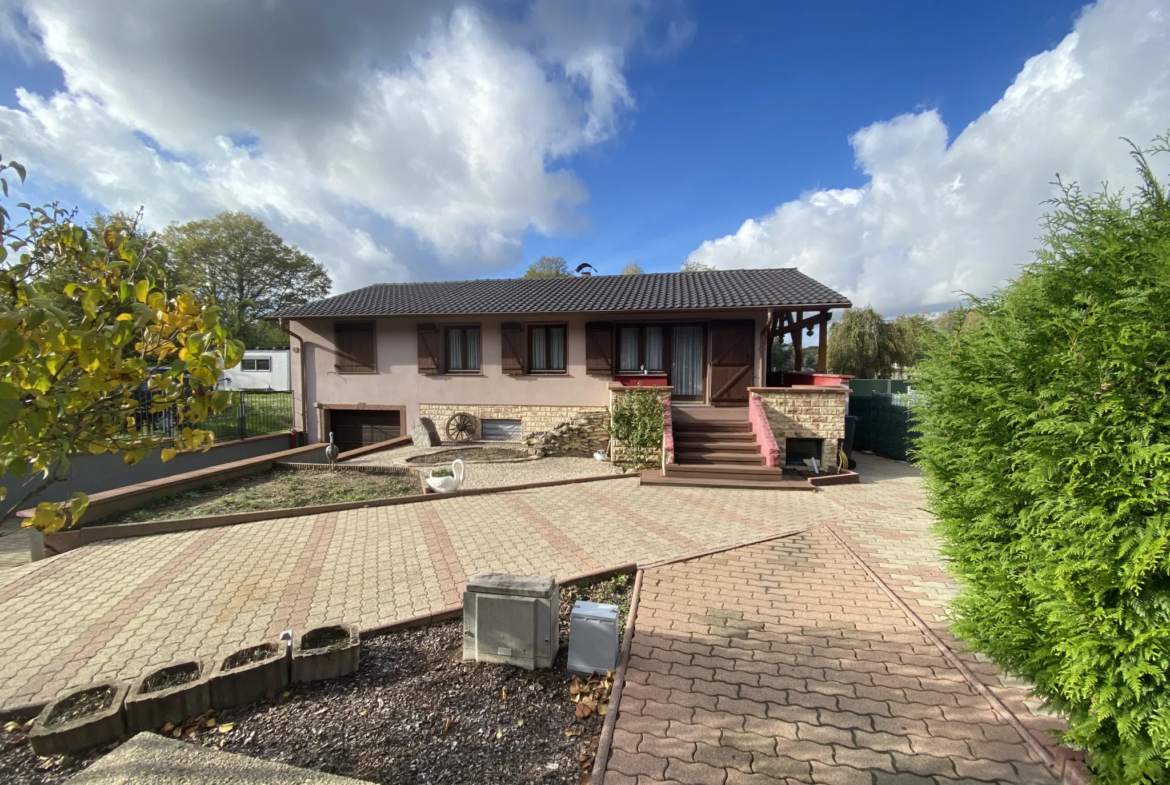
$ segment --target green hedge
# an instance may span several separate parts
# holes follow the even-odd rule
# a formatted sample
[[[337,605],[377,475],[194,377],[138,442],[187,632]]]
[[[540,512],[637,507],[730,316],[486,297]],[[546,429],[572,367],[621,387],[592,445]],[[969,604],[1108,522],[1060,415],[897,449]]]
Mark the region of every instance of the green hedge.
[[[1145,186],[1132,204],[1110,195],[1087,196],[1067,187],[1048,221],[1044,248],[1014,283],[988,299],[971,303],[982,318],[938,339],[915,375],[916,413],[923,432],[917,453],[946,550],[962,589],[953,606],[956,633],[1009,672],[1029,680],[1044,699],[1069,719],[1067,742],[1086,749],[1098,782],[1117,784],[1170,782],[1170,388],[1170,213],[1164,191],[1137,154]]]

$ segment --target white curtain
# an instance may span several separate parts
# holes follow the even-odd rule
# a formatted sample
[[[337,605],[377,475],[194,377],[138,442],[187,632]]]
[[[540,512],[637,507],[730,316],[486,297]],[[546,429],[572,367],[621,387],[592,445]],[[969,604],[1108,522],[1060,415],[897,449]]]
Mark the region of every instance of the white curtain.
[[[550,370],[565,370],[565,327],[550,327],[549,331],[550,355]]]
[[[455,370],[460,370],[464,369],[463,358],[463,330],[459,328],[452,328],[448,330],[448,368]]]
[[[703,350],[703,328],[699,326],[675,326],[672,331],[673,340],[672,369],[671,380],[674,387],[674,394],[681,396],[702,396],[703,370],[702,364]]]
[[[479,328],[466,328],[467,336],[468,357],[466,366],[467,370],[480,370],[480,332]]]
[[[649,371],[663,371],[663,328],[659,326],[648,326],[644,328],[645,351],[644,366]]]
[[[536,327],[531,330],[532,348],[532,370],[537,371],[541,371],[548,370],[546,360],[547,353],[546,332],[546,328],[540,327]]]
[[[622,327],[620,333],[620,346],[619,371],[639,371],[638,352],[639,335],[637,327]]]

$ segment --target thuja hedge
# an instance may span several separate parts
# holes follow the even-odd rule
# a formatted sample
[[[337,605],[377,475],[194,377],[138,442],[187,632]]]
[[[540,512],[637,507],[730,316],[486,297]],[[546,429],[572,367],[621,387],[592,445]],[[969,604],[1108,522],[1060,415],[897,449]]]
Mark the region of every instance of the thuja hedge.
[[[1135,149],[1143,186],[1130,201],[1106,192],[1090,195],[1064,185],[1047,220],[1042,248],[1014,282],[987,299],[971,300],[972,317],[958,320],[963,327],[939,336],[915,374],[916,414],[923,433],[916,450],[946,553],[962,588],[953,606],[956,634],[1009,672],[1031,681],[1040,697],[1068,718],[1067,743],[1089,750],[1089,765],[1100,783],[1170,782],[1170,495],[1170,213],[1164,188],[1147,166],[1147,156]],[[1168,152],[1170,134],[1145,153]]]

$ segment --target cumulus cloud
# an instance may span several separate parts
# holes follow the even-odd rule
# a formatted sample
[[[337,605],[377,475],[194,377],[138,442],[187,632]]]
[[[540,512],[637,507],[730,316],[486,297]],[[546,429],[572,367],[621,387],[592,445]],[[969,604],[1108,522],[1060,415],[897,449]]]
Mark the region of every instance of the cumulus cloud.
[[[1134,184],[1136,177],[1122,135],[1142,144],[1170,128],[1170,16],[1161,0],[1104,0],[1086,10],[1059,46],[1029,59],[1000,100],[949,142],[944,118],[934,109],[908,114],[863,128],[850,138],[858,166],[869,179],[861,189],[815,190],[777,207],[770,215],[746,220],[736,233],[704,242],[687,258],[725,268],[793,266],[847,294],[858,304],[871,304],[886,313],[941,309],[959,300],[963,291],[984,295],[1014,275],[1036,247],[1046,200],[1053,196],[1055,174],[1093,189],[1107,180],[1111,188]],[[1157,160],[1163,171],[1170,161]]]
[[[143,0],[0,0],[0,35],[29,49],[28,29],[35,34],[36,55],[60,68],[67,89],[49,97],[18,90],[16,107],[0,107],[0,133],[6,152],[41,174],[75,185],[88,199],[117,210],[147,205],[150,219],[187,220],[230,208],[255,213],[330,265],[342,289],[378,280],[436,277],[435,261],[450,275],[474,274],[515,263],[525,232],[554,233],[580,227],[588,190],[564,164],[565,158],[611,137],[635,102],[622,73],[632,50],[684,44],[678,22],[655,34],[661,15],[638,2],[557,3],[540,0],[496,14],[479,6],[442,0],[401,3],[361,0],[333,5],[326,14],[314,0],[255,3],[198,3]]]

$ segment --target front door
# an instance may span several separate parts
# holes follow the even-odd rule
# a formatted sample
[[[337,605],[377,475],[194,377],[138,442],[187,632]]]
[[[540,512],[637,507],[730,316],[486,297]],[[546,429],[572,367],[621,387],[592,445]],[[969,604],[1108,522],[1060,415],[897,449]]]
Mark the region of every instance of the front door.
[[[676,325],[671,328],[671,362],[670,383],[673,387],[672,398],[683,401],[702,401],[704,394],[704,327],[700,325]]]
[[[748,387],[752,384],[753,376],[755,325],[750,321],[717,321],[712,323],[710,403],[717,406],[739,406],[748,404]]]

